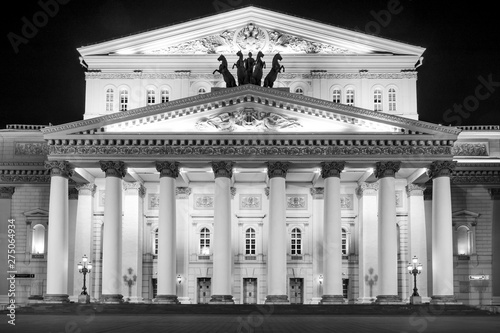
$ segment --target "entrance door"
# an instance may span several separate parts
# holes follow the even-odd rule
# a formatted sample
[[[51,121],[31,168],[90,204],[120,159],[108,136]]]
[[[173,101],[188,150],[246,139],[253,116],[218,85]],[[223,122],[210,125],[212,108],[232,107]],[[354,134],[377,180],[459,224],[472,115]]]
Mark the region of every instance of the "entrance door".
[[[256,304],[257,302],[257,279],[255,278],[244,278],[243,281],[243,304]]]
[[[211,298],[211,279],[209,278],[198,278],[198,298],[197,303],[200,304],[208,304]]]
[[[349,279],[342,279],[343,285],[343,297],[346,299],[348,299],[348,293]]]
[[[291,278],[290,281],[289,287],[290,299],[290,303],[293,304],[303,304],[303,279],[301,278]]]

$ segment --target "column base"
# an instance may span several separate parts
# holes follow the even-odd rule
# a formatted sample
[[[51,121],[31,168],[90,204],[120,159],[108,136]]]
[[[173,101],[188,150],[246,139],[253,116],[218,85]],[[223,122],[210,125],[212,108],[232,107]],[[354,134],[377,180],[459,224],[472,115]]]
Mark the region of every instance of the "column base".
[[[420,296],[410,296],[410,304],[414,305],[417,304],[422,304],[422,297]]]
[[[90,295],[86,294],[88,295],[79,295],[78,298],[78,303],[89,304],[90,302]]]
[[[375,302],[376,298],[374,297],[360,297],[356,300],[355,304],[370,304]]]
[[[69,295],[67,294],[45,294],[43,297],[44,304],[45,303],[69,303]]]
[[[177,295],[157,295],[155,299],[153,299],[153,303],[158,304],[180,304]]]
[[[435,295],[431,296],[431,304],[455,304],[453,305],[461,304],[455,299],[454,295]]]
[[[402,300],[401,299],[398,295],[378,295],[375,302],[377,304],[403,304]]]
[[[103,294],[101,300],[102,298],[102,302],[106,304],[119,304],[123,303],[123,295],[119,294]]]
[[[343,295],[323,295],[321,300],[320,304],[324,305],[343,304],[344,304],[344,300]]]
[[[279,304],[286,305],[290,304],[289,300],[287,295],[267,295],[266,297],[265,304]]]
[[[211,299],[209,302],[209,304],[224,304],[229,305],[234,304],[233,296],[231,295],[211,295]]]

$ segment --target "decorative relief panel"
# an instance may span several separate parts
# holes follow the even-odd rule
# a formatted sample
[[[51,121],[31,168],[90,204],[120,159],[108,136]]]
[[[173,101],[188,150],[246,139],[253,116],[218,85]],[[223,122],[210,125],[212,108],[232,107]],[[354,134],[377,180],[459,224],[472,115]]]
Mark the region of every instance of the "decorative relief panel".
[[[47,144],[44,142],[16,142],[15,145],[15,155],[47,155],[49,150]]]
[[[98,193],[98,206],[100,207],[104,207],[105,203],[105,191],[103,190],[99,190]]]
[[[159,194],[157,193],[152,193],[148,194],[148,209],[151,210],[158,210],[159,208]]]
[[[214,195],[206,194],[195,194],[194,197],[194,209],[200,210],[209,209],[214,209]]]
[[[353,194],[341,194],[340,201],[341,199],[341,209],[344,210],[352,210],[353,208]]]
[[[462,143],[456,142],[453,147],[452,150],[453,155],[458,156],[488,156],[488,143]]]
[[[262,195],[260,194],[240,194],[240,210],[260,210],[262,207]]]
[[[294,210],[306,210],[307,208],[307,195],[286,194],[287,209]]]
[[[400,190],[396,190],[395,193],[395,197],[396,207],[398,208],[403,207],[403,192]]]

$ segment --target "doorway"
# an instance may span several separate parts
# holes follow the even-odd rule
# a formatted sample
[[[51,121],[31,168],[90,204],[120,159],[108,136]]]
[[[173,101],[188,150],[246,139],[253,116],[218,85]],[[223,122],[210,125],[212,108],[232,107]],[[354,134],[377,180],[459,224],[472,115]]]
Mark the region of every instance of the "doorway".
[[[257,302],[257,278],[244,278],[243,281],[243,304],[256,304]]]
[[[198,292],[197,303],[200,304],[208,304],[211,298],[211,279],[209,278],[198,278]]]
[[[289,288],[289,294],[290,304],[303,304],[303,279],[301,278],[292,278],[290,279]]]

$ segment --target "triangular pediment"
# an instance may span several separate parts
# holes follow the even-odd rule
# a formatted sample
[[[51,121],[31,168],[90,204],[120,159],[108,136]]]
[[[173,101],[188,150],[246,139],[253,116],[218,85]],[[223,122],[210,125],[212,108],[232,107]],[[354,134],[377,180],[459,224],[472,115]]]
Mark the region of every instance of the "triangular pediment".
[[[419,56],[424,52],[423,48],[343,28],[253,6],[249,6],[221,13],[213,15],[104,42],[79,48],[78,50],[83,57],[95,55],[164,55],[187,54],[233,54],[239,50],[247,52],[260,50],[265,53],[280,52],[286,54],[349,54],[358,55],[381,54],[393,54]]]
[[[290,93],[282,89],[266,88],[254,85],[244,85],[233,88],[222,88],[207,94],[194,96],[159,104],[43,129],[46,139],[87,135],[115,135],[122,134],[151,135],[175,135],[189,133],[199,135],[205,133],[237,134],[241,133],[246,134],[258,133],[265,134],[305,134],[321,136],[325,134],[341,136],[368,135],[373,134],[395,136],[395,135],[422,136],[427,135],[429,139],[455,138],[460,130],[383,113],[331,102],[307,96]]]

